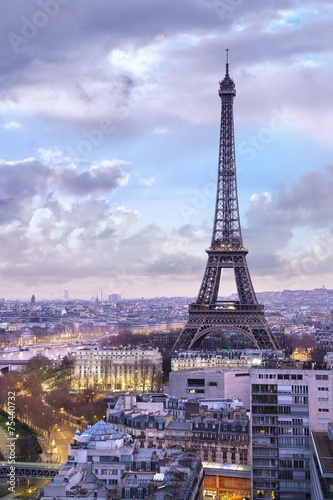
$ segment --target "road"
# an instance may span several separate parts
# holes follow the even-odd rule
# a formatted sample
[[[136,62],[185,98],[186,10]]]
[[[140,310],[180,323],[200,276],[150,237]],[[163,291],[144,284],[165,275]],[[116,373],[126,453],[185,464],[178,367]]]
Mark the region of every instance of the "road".
[[[73,443],[74,434],[76,429],[64,423],[57,423],[53,429],[50,438],[49,442],[44,438],[39,441],[44,451],[42,455],[42,462],[57,463],[61,463],[67,460],[68,454],[68,444]],[[46,453],[46,450],[52,450],[54,453]],[[51,445],[54,441],[54,446]]]
[[[1,500],[7,500],[16,499],[27,500],[29,499],[50,481],[50,479],[38,478],[29,478],[29,484],[21,478],[21,484],[17,484],[13,493],[8,490],[7,478],[0,478],[0,496]]]

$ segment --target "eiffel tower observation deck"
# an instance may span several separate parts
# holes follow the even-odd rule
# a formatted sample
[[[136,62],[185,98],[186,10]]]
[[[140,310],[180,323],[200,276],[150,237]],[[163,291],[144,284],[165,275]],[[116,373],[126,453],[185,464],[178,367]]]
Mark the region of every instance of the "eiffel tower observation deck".
[[[197,348],[205,336],[212,332],[225,330],[243,334],[248,342],[258,349],[279,349],[264,315],[264,306],[258,303],[251,279],[246,260],[247,251],[243,245],[238,204],[236,170],[234,130],[233,109],[233,102],[236,95],[235,85],[229,74],[228,49],[227,50],[226,75],[219,85],[219,95],[221,99],[221,116],[217,191],[214,222],[210,248],[206,250],[208,256],[208,260],[196,302],[189,305],[189,317],[172,350],[189,350]],[[219,301],[218,296],[222,273],[224,268],[233,268],[238,297],[237,301]]]

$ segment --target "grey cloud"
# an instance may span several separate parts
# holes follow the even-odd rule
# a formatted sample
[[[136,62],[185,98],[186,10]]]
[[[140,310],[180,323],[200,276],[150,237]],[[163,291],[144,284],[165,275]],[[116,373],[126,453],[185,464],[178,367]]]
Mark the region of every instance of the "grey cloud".
[[[41,190],[45,189],[47,183],[52,174],[52,170],[48,167],[34,160],[32,161],[17,162],[12,164],[8,163],[4,163],[0,164],[0,197],[16,196],[19,197],[31,197]]]
[[[11,197],[19,199],[26,198],[30,198],[38,194],[44,194],[51,190],[57,190],[79,196],[86,196],[91,194],[104,193],[112,193],[126,178],[126,172],[118,166],[107,166],[92,168],[81,171],[66,165],[51,167],[42,164],[35,160],[29,161],[10,163],[4,163],[0,164],[0,199],[6,199]]]
[[[118,187],[120,182],[124,180],[126,176],[125,172],[121,169],[117,167],[103,167],[101,168],[95,168],[91,170],[82,172],[77,172],[68,168],[61,171],[59,176],[58,185],[63,191],[80,196],[83,196],[88,194],[112,192]]]
[[[7,74],[1,90],[8,99],[30,103],[33,110],[36,103],[30,96],[30,90],[36,87],[52,89],[60,99],[69,95],[75,105],[83,107],[78,116],[68,116],[66,106],[58,106],[52,111],[40,102],[35,112],[56,119],[84,123],[92,122],[105,117],[105,105],[111,113],[118,107],[129,102],[132,90],[141,83],[131,72],[117,71],[111,68],[105,56],[113,49],[144,48],[165,39],[159,64],[169,64],[168,80],[161,79],[159,91],[150,108],[147,100],[145,108],[147,122],[162,116],[178,114],[178,108],[185,109],[182,118],[193,116],[200,110],[204,117],[209,112],[201,110],[216,108],[206,105],[213,102],[207,80],[216,81],[223,75],[224,57],[223,48],[230,43],[230,25],[243,25],[245,29],[232,39],[231,54],[231,67],[236,76],[242,72],[254,76],[261,86],[267,81],[253,71],[252,66],[259,63],[274,62],[286,66],[291,74],[287,81],[279,80],[278,85],[284,92],[277,92],[275,98],[276,105],[307,101],[311,95],[316,75],[294,65],[295,57],[315,52],[324,53],[333,42],[330,17],[310,15],[303,23],[272,33],[267,32],[267,24],[278,19],[282,10],[298,8],[313,8],[313,3],[309,1],[301,3],[290,0],[278,0],[267,3],[258,0],[236,4],[222,19],[214,7],[220,3],[214,0],[199,1],[185,0],[172,5],[165,0],[159,2],[144,0],[137,6],[128,0],[121,2],[111,2],[103,0],[93,4],[87,0],[82,0],[79,4],[73,1],[60,8],[59,13],[55,16],[30,39],[23,52],[15,55],[9,43],[3,44],[1,61],[6,65],[2,71]],[[38,8],[38,4],[16,2],[12,1],[6,7],[6,15],[1,19],[3,37],[10,31],[19,31],[22,27],[22,16],[31,19]],[[252,116],[256,110],[248,98],[247,84],[242,77],[242,115]],[[209,33],[213,34],[182,50],[177,49],[177,40],[185,36],[199,37]],[[271,106],[271,94],[261,92],[262,99],[261,108],[263,112]],[[321,87],[325,86],[324,96],[332,95],[330,71],[328,67],[327,83],[320,81]],[[317,2],[315,6],[318,11],[333,8],[333,3],[322,0]],[[317,96],[317,105],[324,105],[324,97]],[[168,59],[178,59],[178,65],[170,66]],[[143,122],[133,112],[131,121]],[[162,90],[165,98],[155,106]],[[92,82],[99,82],[97,94],[93,87]],[[183,77],[195,74],[195,78]],[[116,132],[125,134],[125,129]],[[299,89],[295,95],[295,85]],[[245,46],[251,50],[244,51]]]
[[[290,224],[294,226],[307,226],[314,229],[323,228],[327,228],[332,232],[333,226],[331,214],[333,213],[333,199],[332,195],[333,189],[333,165],[319,171],[311,171],[301,177],[298,181],[293,183],[288,191],[285,187],[280,187],[276,202],[276,212],[282,218],[288,219]]]
[[[200,258],[182,252],[178,252],[171,255],[163,254],[157,257],[152,263],[145,266],[144,273],[145,275],[162,276],[166,275],[178,277],[178,279],[183,279],[190,276],[192,278],[200,276],[204,269],[204,260]]]
[[[291,236],[291,231],[297,227],[308,227],[314,229],[326,229],[333,230],[333,226],[331,214],[333,213],[333,166],[328,166],[317,171],[311,171],[303,175],[288,188],[282,184],[278,185],[271,195],[270,200],[264,195],[258,197],[251,203],[250,208],[246,215],[248,232],[251,232],[252,228],[257,227],[261,230],[264,228],[269,231],[279,229],[278,238],[281,238],[279,247],[282,247],[281,242],[286,243]],[[278,243],[277,237],[272,236],[272,241],[274,244]],[[263,237],[267,239],[267,234],[263,233]]]
[[[302,176],[288,188],[283,185],[277,186],[270,196],[264,195],[259,196],[251,202],[250,207],[246,215],[246,226],[243,232],[245,246],[250,249],[249,261],[259,274],[272,269],[280,269],[288,274],[293,267],[293,261],[294,257],[282,258],[279,252],[287,248],[292,240],[294,231],[300,228],[304,228],[333,233],[333,226],[331,214],[333,213],[333,166],[328,166],[317,171],[312,171]],[[296,261],[308,261],[308,257],[314,254],[316,250],[312,248],[300,252],[301,257],[297,257]],[[325,259],[332,255],[331,247],[324,245],[325,251]],[[323,269],[327,265],[322,263]]]
[[[21,211],[19,203],[13,198],[5,198],[1,199],[0,197],[0,225],[6,225],[20,218],[20,213]]]

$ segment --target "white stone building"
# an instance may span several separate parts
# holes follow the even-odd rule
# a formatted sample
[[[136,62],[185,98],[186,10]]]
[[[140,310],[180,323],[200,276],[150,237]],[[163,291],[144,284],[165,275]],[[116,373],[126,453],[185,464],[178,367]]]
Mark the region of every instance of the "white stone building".
[[[113,348],[104,348],[100,349],[94,349],[82,350],[76,354],[74,366],[74,375],[72,379],[72,389],[80,391],[90,387],[99,390],[122,391],[140,391],[145,392],[149,391],[160,392],[162,381],[162,356],[158,349],[125,348],[121,349]]]

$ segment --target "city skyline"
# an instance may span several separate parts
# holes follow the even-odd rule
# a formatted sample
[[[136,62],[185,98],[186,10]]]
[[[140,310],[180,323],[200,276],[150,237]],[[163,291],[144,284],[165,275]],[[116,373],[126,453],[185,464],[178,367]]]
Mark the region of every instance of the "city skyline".
[[[218,85],[225,72],[225,48],[229,48],[230,73],[236,84],[235,115],[238,193],[244,244],[249,250],[248,263],[256,291],[294,289],[333,288],[331,198],[333,184],[332,147],[330,134],[332,90],[331,21],[333,2],[279,2],[264,7],[257,1],[247,5],[241,0],[184,2],[177,6],[145,0],[139,7],[126,1],[117,6],[103,0],[96,5],[68,0],[42,0],[6,5],[6,14],[1,21],[2,59],[0,194],[0,296],[22,298],[37,294],[39,298],[60,297],[67,288],[71,296],[79,298],[116,293],[123,297],[196,296],[201,282],[212,232],[216,190],[220,112]],[[219,291],[224,296],[235,291],[233,286]]]

